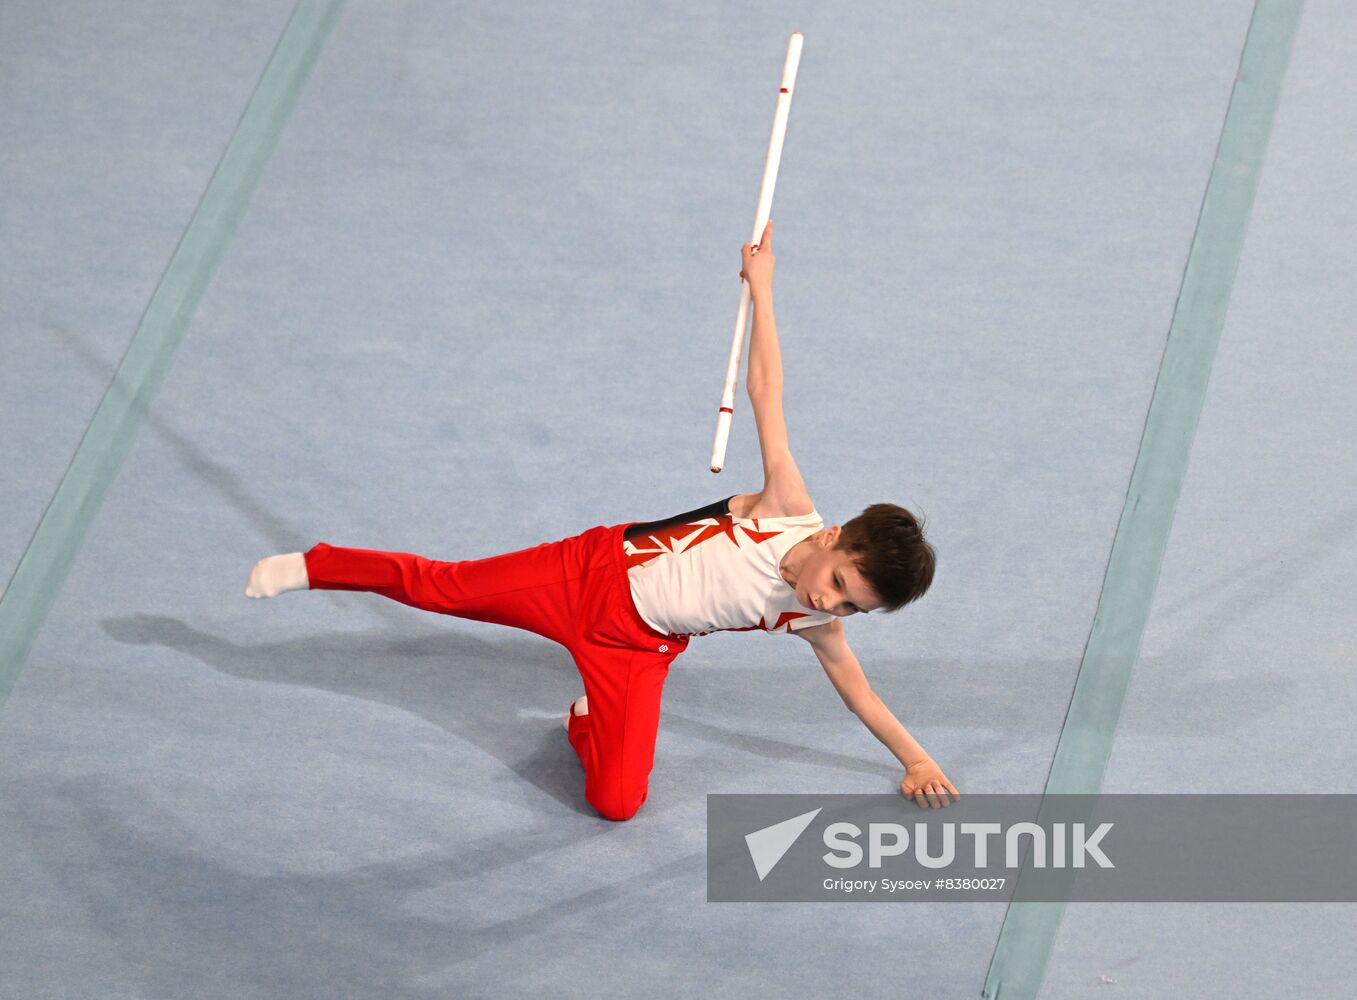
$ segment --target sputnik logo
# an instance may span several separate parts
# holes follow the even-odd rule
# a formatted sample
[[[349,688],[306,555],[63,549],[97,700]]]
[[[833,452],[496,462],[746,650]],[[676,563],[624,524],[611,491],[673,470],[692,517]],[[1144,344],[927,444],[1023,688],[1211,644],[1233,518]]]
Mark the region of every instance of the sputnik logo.
[[[746,835],[745,840],[759,878],[762,882],[822,809],[818,808],[811,811]]]

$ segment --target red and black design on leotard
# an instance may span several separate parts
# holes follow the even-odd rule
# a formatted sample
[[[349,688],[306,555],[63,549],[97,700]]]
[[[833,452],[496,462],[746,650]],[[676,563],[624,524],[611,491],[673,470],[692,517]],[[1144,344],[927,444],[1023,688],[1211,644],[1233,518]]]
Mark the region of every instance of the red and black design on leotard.
[[[732,496],[701,508],[683,513],[658,521],[634,524],[624,530],[624,539],[629,540],[678,524],[691,524],[709,518],[717,518],[729,515],[729,501],[736,495]]]

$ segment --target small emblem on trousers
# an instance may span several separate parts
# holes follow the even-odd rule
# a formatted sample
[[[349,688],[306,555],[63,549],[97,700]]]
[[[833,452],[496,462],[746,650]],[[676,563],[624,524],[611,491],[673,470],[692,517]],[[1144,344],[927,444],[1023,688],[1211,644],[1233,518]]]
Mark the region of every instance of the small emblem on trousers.
[[[663,644],[659,646],[658,651],[662,653],[667,653],[669,648],[667,644]]]

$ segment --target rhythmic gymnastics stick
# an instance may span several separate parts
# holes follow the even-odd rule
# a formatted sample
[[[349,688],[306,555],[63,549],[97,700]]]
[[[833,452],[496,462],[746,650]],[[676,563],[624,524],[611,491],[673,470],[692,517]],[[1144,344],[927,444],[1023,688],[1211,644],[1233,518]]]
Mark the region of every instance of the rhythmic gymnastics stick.
[[[790,37],[775,114],[751,242],[758,242],[770,215],[789,112],[803,44],[803,35],[798,31]],[[747,281],[742,278],[742,290],[718,417],[710,466],[712,473],[720,473],[723,467],[733,411],[733,406],[745,336],[750,317],[751,291]]]

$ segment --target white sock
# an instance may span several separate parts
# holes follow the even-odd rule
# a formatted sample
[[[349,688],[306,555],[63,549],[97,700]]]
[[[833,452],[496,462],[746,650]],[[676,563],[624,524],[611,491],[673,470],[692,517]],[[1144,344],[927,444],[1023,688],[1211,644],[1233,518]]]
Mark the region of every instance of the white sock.
[[[260,561],[252,568],[245,590],[246,596],[253,598],[270,598],[291,590],[310,589],[303,552],[270,556]]]
[[[583,716],[588,714],[587,696],[582,696],[574,702],[574,710],[576,715]],[[563,720],[563,727],[568,730],[568,724],[570,716],[568,711]]]

